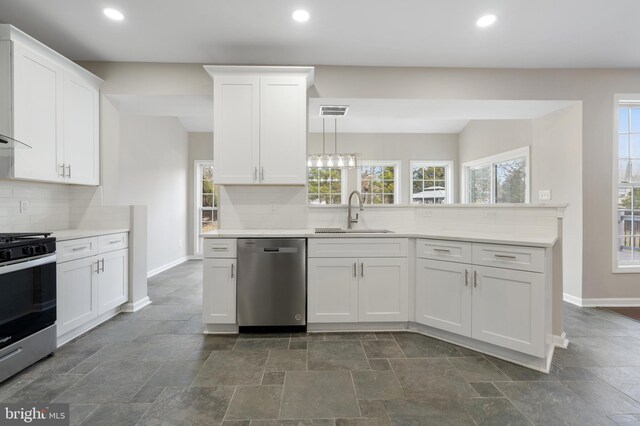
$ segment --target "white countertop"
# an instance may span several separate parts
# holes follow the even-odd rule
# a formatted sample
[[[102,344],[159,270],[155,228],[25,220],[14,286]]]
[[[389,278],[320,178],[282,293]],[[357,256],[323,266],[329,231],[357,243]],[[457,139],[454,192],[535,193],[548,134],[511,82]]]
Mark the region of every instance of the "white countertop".
[[[68,230],[61,230],[52,232],[52,236],[56,238],[57,241],[61,241],[100,236],[126,232],[129,232],[129,229],[103,229],[99,230],[91,229],[72,229]]]
[[[509,234],[473,233],[464,233],[449,232],[433,233],[414,231],[416,232],[368,233],[338,233],[316,234],[314,229],[222,229],[201,234],[202,238],[425,238],[445,240],[465,241],[485,243],[541,247],[551,247],[557,242],[557,236],[518,236]]]

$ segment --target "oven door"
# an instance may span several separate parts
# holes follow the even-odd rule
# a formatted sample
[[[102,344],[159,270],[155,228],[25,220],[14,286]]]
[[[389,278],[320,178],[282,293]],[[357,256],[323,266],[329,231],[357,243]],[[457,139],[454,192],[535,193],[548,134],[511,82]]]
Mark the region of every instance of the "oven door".
[[[0,349],[16,342],[25,337],[54,324],[56,320],[56,254],[51,254],[15,263],[10,263],[0,267]]]

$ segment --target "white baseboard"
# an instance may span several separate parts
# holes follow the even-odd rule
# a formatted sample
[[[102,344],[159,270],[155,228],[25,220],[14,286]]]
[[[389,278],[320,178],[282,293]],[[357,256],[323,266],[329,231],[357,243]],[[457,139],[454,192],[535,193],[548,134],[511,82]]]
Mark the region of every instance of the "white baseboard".
[[[126,304],[122,306],[122,312],[128,312],[130,313],[135,312],[141,309],[150,304],[151,304],[151,301],[148,296],[136,302],[132,303],[126,303]]]
[[[174,267],[183,263],[189,260],[189,256],[185,256],[176,260],[159,267],[154,269],[147,272],[147,278],[150,278],[163,272]]]
[[[566,336],[566,332],[563,331],[561,335],[553,335],[553,343],[556,347],[560,347],[565,349],[568,347],[569,341]]]
[[[565,293],[563,296],[563,301],[582,307],[640,307],[640,298],[592,298],[588,299],[576,297]]]

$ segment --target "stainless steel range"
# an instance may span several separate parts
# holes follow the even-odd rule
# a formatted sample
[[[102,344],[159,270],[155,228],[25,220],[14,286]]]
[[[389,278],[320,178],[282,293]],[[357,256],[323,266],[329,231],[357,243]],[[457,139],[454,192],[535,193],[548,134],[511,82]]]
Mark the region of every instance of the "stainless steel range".
[[[45,233],[39,234],[16,233],[14,234],[0,234],[0,382],[55,351],[56,347],[56,239]]]

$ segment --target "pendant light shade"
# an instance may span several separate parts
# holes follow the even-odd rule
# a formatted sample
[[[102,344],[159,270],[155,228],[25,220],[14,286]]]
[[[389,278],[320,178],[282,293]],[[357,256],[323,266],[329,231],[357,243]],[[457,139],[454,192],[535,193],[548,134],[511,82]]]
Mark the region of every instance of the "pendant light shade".
[[[307,167],[316,167],[320,168],[324,167],[333,168],[355,168],[359,167],[361,155],[357,153],[338,153],[338,142],[337,119],[334,119],[334,154],[326,154],[326,141],[325,120],[323,117],[323,129],[322,134],[323,146],[323,150],[322,154],[312,154],[308,156]],[[348,105],[344,110],[348,109]]]

